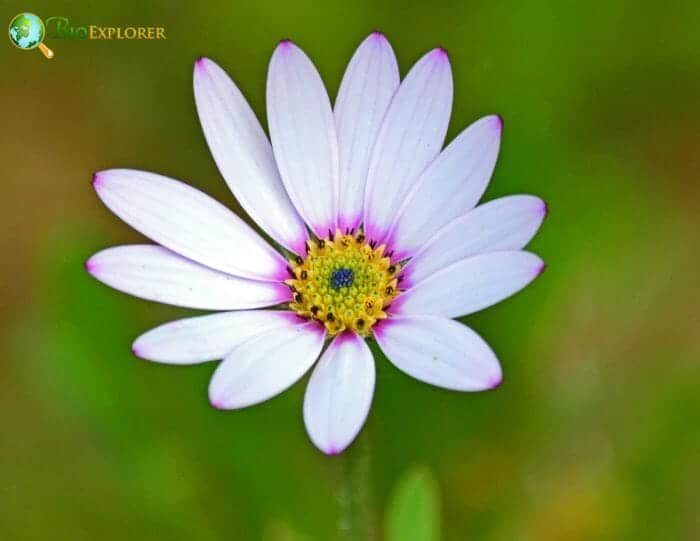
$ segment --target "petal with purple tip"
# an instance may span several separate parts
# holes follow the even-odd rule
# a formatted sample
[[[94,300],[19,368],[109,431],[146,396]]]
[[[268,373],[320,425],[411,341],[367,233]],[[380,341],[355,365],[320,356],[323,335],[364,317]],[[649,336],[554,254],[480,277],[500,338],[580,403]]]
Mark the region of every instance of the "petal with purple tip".
[[[109,209],[131,226],[156,242],[181,255],[211,268],[237,276],[260,280],[281,280],[288,276],[284,259],[265,242],[261,237],[236,215],[212,198],[182,182],[149,172],[124,169],[113,169],[96,173],[93,184],[98,195]]]
[[[217,368],[210,382],[209,395],[212,405],[219,409],[239,409],[265,401],[277,395],[292,385],[305,374],[318,358],[324,342],[325,330],[315,322],[307,322],[298,318],[298,322],[289,322],[286,326],[265,332],[243,343],[230,352]]]
[[[412,255],[441,228],[457,217],[463,215],[475,206],[485,191],[494,169],[499,149],[502,123],[500,117],[494,115],[482,118],[471,125],[446,147],[421,175],[402,206],[388,236],[388,243],[395,252],[398,260]]]
[[[210,59],[200,58],[194,67],[194,88],[195,100],[202,128],[212,154],[222,175],[240,204],[257,224],[276,241],[286,248],[303,255],[308,234],[305,226],[289,198],[279,175],[269,140],[245,98],[223,69]]]
[[[371,153],[381,124],[393,96],[400,83],[397,61],[390,44],[383,34],[375,32],[362,42],[349,63],[340,86],[335,104],[334,113],[338,136],[340,172],[339,181],[338,225],[341,230],[358,228],[362,219],[362,212],[367,175]]]
[[[322,81],[314,65],[302,50],[290,41],[282,41],[273,54],[269,66],[267,85],[267,102],[268,120],[274,155],[285,187],[298,212],[317,236],[324,237],[336,228],[338,189],[338,154],[336,128],[329,99]]]
[[[250,280],[229,275],[204,266],[183,257],[163,247],[151,245],[130,245],[109,248],[95,254],[86,263],[87,271],[100,281],[118,290],[140,298],[177,306],[207,310],[230,310],[255,308],[279,304],[290,300],[290,291],[284,284],[271,282]]]
[[[434,49],[425,55],[415,64],[401,84],[393,98],[380,129],[371,157],[365,194],[364,225],[367,238],[379,242],[383,241],[402,203],[424,169],[440,152],[448,126],[452,103],[453,87],[450,64],[446,52],[441,49]]]
[[[538,256],[524,251],[501,251],[477,255],[459,261],[429,276],[408,289],[395,300],[391,307],[393,313],[401,314],[436,315],[451,318],[469,314],[491,306],[511,296],[525,287],[537,277],[544,269],[544,264]]]
[[[152,361],[170,364],[192,364],[222,359],[236,347],[251,338],[275,328],[283,327],[296,318],[295,313],[278,310],[242,310],[231,312],[226,312],[188,318],[165,323],[141,335],[135,340],[132,349],[137,356]]]
[[[362,428],[370,409],[374,390],[375,376],[374,360],[371,352],[365,341],[354,333],[344,333],[337,336],[320,359],[311,376],[305,394],[303,412],[305,425],[312,441],[320,450],[327,454],[337,454],[343,451],[354,439]]]
[[[482,338],[467,326],[450,319],[426,316],[398,316],[381,322],[375,329],[375,337],[380,347],[392,364],[405,373],[423,382],[456,391],[480,391],[494,388],[500,384],[502,377],[500,365],[494,353]]]
[[[536,233],[543,221],[547,211],[544,201],[534,196],[526,195],[515,195],[497,199],[479,206],[453,221],[440,230],[408,263],[401,272],[405,281],[401,284],[406,287],[419,282],[451,264],[477,254],[498,251],[520,250],[526,246]]]

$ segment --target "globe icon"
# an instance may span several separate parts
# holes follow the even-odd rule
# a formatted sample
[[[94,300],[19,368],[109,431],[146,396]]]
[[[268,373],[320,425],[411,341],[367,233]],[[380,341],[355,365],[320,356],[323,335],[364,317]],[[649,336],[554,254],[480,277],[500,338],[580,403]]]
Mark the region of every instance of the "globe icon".
[[[38,47],[47,58],[52,58],[53,52],[42,43],[45,36],[45,27],[43,21],[37,15],[30,13],[20,13],[11,20],[9,28],[9,36],[12,43],[20,49],[29,50]]]

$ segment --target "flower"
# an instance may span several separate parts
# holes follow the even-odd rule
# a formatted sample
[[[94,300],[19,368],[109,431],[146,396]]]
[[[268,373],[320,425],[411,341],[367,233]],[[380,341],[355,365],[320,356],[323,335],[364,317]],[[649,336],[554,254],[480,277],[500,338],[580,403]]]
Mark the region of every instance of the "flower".
[[[366,38],[350,60],[333,109],[317,69],[301,49],[284,39],[272,54],[267,81],[267,109],[271,143],[240,91],[216,62],[200,57],[194,68],[194,96],[204,134],[219,170],[240,204],[268,238],[269,242],[220,203],[182,182],[148,172],[120,169],[97,172],[93,183],[99,197],[120,218],[158,244],[110,247],[87,260],[87,271],[103,283],[137,297],[174,305],[221,312],[167,323],[138,337],[132,351],[143,359],[172,364],[189,364],[221,359],[209,386],[210,402],[219,409],[238,409],[265,401],[293,385],[316,363],[304,395],[303,417],[312,442],[326,454],[338,454],[354,440],[368,415],[375,385],[374,359],[365,339],[372,337],[396,368],[421,381],[456,391],[481,391],[501,384],[501,365],[488,345],[471,329],[452,319],[484,309],[518,292],[543,271],[542,259],[522,250],[537,231],[548,209],[541,199],[526,194],[501,198],[476,207],[495,168],[502,129],[501,117],[491,115],[474,122],[442,150],[451,111],[453,87],[447,51],[437,48],[422,56],[401,82],[394,52],[383,34],[375,32]]]

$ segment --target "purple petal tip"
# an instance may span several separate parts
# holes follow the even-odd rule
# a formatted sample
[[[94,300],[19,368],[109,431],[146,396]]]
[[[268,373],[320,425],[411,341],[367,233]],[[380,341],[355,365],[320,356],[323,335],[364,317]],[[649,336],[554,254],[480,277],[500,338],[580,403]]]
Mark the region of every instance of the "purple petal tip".
[[[377,38],[382,40],[386,39],[384,33],[378,30],[374,30],[371,34],[372,37]]]
[[[215,400],[213,399],[209,401],[212,407],[218,410],[222,410],[226,409],[224,402],[220,400]]]
[[[502,376],[500,374],[498,377],[493,380],[489,387],[490,390],[493,390],[497,388],[502,384],[503,380]]]
[[[278,45],[279,48],[286,49],[290,47],[293,43],[290,39],[286,38],[281,40],[280,41]]]
[[[548,205],[546,201],[543,201],[542,209],[542,213],[545,218],[548,214],[549,210]]]
[[[93,187],[97,188],[100,184],[100,174],[99,172],[95,172],[92,177],[91,184],[92,182]]]
[[[340,454],[341,450],[335,447],[331,447],[323,451],[328,456],[336,456]]]
[[[547,266],[545,262],[542,262],[538,270],[538,273],[536,274],[541,275],[546,270]]]
[[[436,50],[440,55],[440,56],[444,58],[448,58],[449,55],[447,49],[442,47],[440,47],[436,48]]]
[[[86,260],[84,264],[85,270],[90,274],[94,274],[95,268],[96,266],[91,257],[90,259]]]
[[[500,115],[496,115],[497,124],[499,129],[500,130],[502,131],[503,130],[504,122],[503,117]]]
[[[200,68],[204,68],[207,58],[203,56],[199,56],[195,62],[195,67]]]

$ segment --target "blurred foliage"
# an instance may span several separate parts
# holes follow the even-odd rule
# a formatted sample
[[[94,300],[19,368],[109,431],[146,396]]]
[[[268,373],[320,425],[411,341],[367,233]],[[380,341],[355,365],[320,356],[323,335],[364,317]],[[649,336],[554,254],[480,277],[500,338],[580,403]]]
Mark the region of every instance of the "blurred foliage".
[[[493,393],[456,394],[418,383],[395,370],[377,351],[377,390],[365,433],[371,457],[371,495],[361,499],[376,519],[386,516],[397,483],[413,464],[425,464],[440,485],[442,534],[445,540],[520,541],[658,539],[698,540],[700,368],[697,269],[700,262],[700,153],[700,5],[696,2],[455,2],[227,2],[63,2],[3,0],[0,14],[7,22],[19,11],[68,16],[73,24],[164,26],[169,39],[159,42],[47,40],[57,56],[49,62],[38,53],[0,45],[0,61],[9,74],[0,85],[0,111],[7,130],[2,145],[0,341],[3,361],[0,365],[0,540],[262,539],[272,541],[336,540],[346,499],[339,490],[356,446],[337,459],[320,455],[307,440],[300,415],[305,381],[272,401],[245,411],[222,413],[209,408],[206,391],[213,364],[176,368],[138,361],[129,353],[132,339],[151,326],[192,313],[128,298],[94,282],[82,271],[85,258],[104,246],[143,240],[101,206],[90,186],[92,171],[118,166],[151,170],[186,180],[240,212],[210,158],[194,109],[191,82],[193,61],[202,54],[213,58],[230,72],[263,121],[266,65],[278,39],[291,37],[313,58],[334,97],[345,65],[357,44],[375,27],[385,31],[395,49],[403,74],[424,51],[439,44],[449,50],[455,78],[455,99],[449,139],[482,114],[498,112],[506,119],[501,158],[485,200],[511,193],[536,193],[548,200],[551,215],[530,247],[548,262],[548,271],[528,289],[500,305],[464,320],[492,344],[504,367],[505,383]]]
[[[430,471],[425,468],[414,468],[405,473],[398,482],[388,506],[386,520],[386,541],[437,541],[441,540],[440,531],[440,519],[439,488]]]

